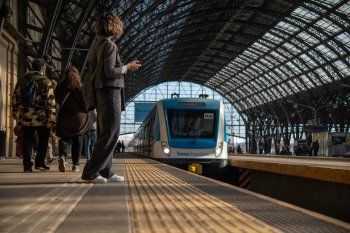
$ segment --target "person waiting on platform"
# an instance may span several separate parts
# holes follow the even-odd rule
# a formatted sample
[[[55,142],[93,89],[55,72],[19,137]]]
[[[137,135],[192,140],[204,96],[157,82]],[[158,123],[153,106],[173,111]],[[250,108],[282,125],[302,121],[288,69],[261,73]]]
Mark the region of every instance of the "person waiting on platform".
[[[284,155],[289,155],[290,153],[289,146],[288,145],[284,145],[282,148],[281,153],[279,154]]]
[[[121,152],[122,145],[120,141],[118,139],[116,147],[116,152],[119,153]]]
[[[84,144],[85,148],[84,153],[86,157],[87,160],[90,160],[91,156],[90,156],[96,142],[97,135],[96,130],[97,129],[96,122],[97,118],[96,114],[96,110],[89,112],[90,116],[90,125],[89,129],[86,133],[84,137]]]
[[[297,145],[295,149],[295,152],[296,156],[301,156],[302,154],[302,147],[299,145]]]
[[[90,124],[89,114],[85,107],[82,91],[82,85],[80,81],[80,77],[79,72],[76,67],[70,66],[65,72],[63,80],[57,87],[56,92],[56,100],[60,107],[57,118],[56,134],[60,137],[59,144],[59,171],[64,172],[66,171],[66,162],[65,162],[71,146],[72,162],[73,162],[72,171],[79,171],[79,166],[82,149],[84,134],[89,130]]]
[[[125,108],[124,97],[124,75],[128,70],[135,71],[142,65],[137,61],[132,61],[126,65],[122,65],[118,51],[117,45],[112,40],[114,37],[119,38],[123,30],[123,24],[119,17],[110,12],[102,14],[98,19],[95,26],[95,31],[97,35],[97,40],[90,48],[88,53],[89,67],[96,70],[95,74],[93,78],[94,82],[85,82],[84,85],[87,86],[93,84],[94,95],[90,94],[90,98],[95,98],[96,102],[97,118],[97,140],[91,158],[86,164],[82,175],[82,179],[94,183],[106,183],[107,179],[112,182],[119,181],[124,181],[124,177],[116,175],[112,170],[112,161],[114,152],[119,135],[120,127],[121,111]]]
[[[316,141],[314,141],[312,146],[314,154],[314,156],[317,156],[318,154],[319,147],[319,143],[317,139]]]
[[[121,141],[121,152],[124,153],[125,151],[125,146],[123,141]]]
[[[23,78],[18,81],[15,88],[12,100],[12,115],[22,128],[23,146],[23,160],[24,172],[32,172],[32,164],[31,159],[33,151],[34,137],[36,132],[38,136],[38,144],[37,153],[35,157],[35,169],[42,170],[49,170],[49,167],[45,163],[45,159],[47,151],[51,125],[55,122],[56,106],[54,92],[51,81],[46,76],[46,65],[44,59],[35,59],[32,63],[32,71],[28,72]]]
[[[237,146],[237,154],[241,154],[242,152],[242,150],[239,144]]]

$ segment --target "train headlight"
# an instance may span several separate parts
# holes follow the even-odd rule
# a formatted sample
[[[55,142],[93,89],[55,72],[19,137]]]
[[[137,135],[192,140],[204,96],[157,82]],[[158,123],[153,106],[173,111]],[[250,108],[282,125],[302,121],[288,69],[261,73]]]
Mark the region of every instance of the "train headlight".
[[[223,148],[223,142],[222,142],[220,143],[219,143],[215,151],[216,155],[215,153],[216,157],[219,157],[221,155]]]
[[[165,154],[169,156],[170,154],[170,149],[167,144],[167,142],[161,142],[162,149]]]
[[[163,150],[165,154],[169,154],[170,153],[170,149],[167,147],[166,146]]]

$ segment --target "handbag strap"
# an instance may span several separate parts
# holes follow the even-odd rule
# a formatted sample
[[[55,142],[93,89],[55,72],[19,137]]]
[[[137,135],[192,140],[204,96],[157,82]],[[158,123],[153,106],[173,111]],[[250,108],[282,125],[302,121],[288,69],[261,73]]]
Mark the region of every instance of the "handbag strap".
[[[68,92],[62,102],[58,109],[56,114],[58,115],[58,114],[66,101],[70,94],[70,92]]]

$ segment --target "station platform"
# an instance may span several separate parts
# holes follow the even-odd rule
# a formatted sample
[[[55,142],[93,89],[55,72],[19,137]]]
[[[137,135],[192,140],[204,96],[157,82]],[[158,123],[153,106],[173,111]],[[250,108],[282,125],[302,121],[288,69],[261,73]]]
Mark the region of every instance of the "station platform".
[[[50,165],[50,171],[44,172],[23,173],[20,159],[9,159],[0,161],[0,232],[350,232],[350,224],[313,212],[211,179],[184,171],[152,160],[127,154],[113,161],[113,167],[120,174],[125,176],[126,181],[121,183],[91,184],[80,180],[81,172],[58,172],[57,165]]]
[[[242,155],[235,155],[231,154],[229,157],[229,165],[237,167],[280,174],[308,178],[322,181],[339,183],[342,184],[350,185],[350,159],[327,157],[312,157],[290,156],[281,156],[259,155],[252,155],[248,154]]]

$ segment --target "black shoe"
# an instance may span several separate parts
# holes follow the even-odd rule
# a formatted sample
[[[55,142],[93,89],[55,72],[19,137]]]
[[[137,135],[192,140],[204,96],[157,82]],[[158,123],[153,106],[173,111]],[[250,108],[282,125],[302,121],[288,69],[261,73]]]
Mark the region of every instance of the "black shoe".
[[[28,173],[33,172],[32,168],[24,168],[24,173]]]
[[[47,171],[51,169],[47,166],[45,165],[44,165],[40,166],[36,166],[35,168],[36,170]]]
[[[59,158],[59,171],[61,172],[65,172],[66,170],[66,164],[65,159],[63,156]]]
[[[51,159],[47,159],[47,163],[50,164],[51,164],[55,161],[54,160],[53,158],[49,158]]]

